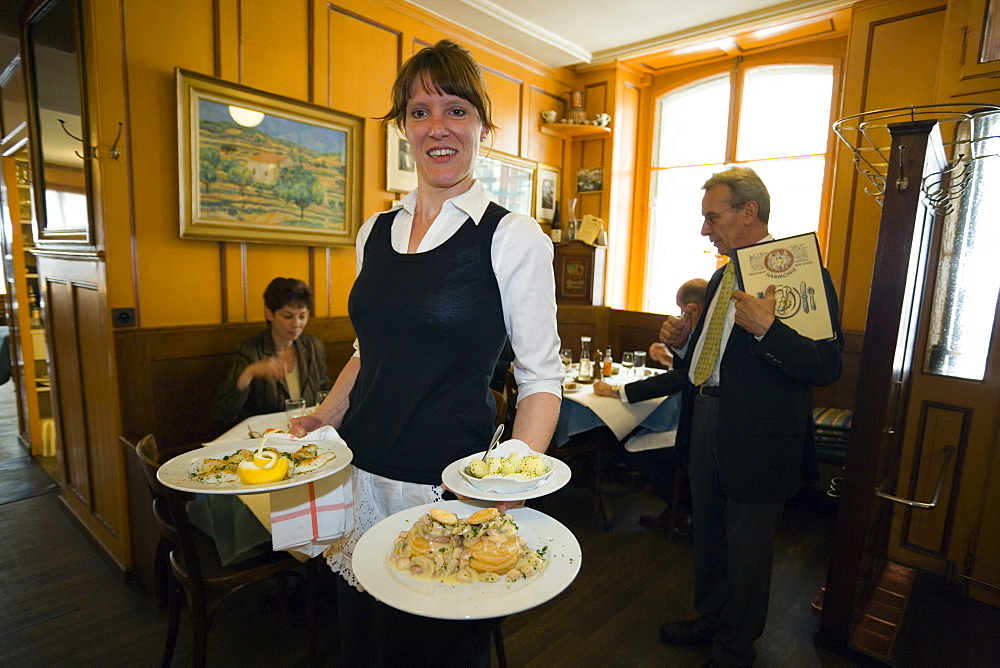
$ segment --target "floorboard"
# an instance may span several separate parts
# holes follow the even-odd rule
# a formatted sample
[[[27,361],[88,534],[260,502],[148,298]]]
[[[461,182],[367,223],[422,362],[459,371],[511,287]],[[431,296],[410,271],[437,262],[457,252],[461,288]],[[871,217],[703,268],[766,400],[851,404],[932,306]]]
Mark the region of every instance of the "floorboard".
[[[612,532],[601,529],[588,486],[571,484],[552,497],[544,509],[571,529],[581,543],[584,557],[579,577],[564,593],[542,606],[508,618],[503,624],[508,661],[511,667],[592,666],[698,666],[708,658],[706,648],[671,648],[657,639],[660,624],[693,616],[691,539],[645,530],[636,524],[640,514],[659,514],[662,502],[643,487],[638,477],[615,468],[611,487],[615,521]],[[166,615],[145,592],[124,578],[65,511],[57,494],[45,494],[0,505],[0,666],[156,666],[165,637]],[[834,667],[854,665],[813,645],[812,638],[817,623],[809,604],[823,581],[831,545],[833,508],[806,496],[788,503],[777,537],[772,603],[765,636],[759,641],[759,666]],[[247,589],[219,611],[209,648],[209,665],[307,665],[305,647],[293,641],[304,624],[301,595],[286,617],[279,614],[272,585]],[[324,667],[338,668],[332,574],[324,568],[319,616]],[[178,667],[191,663],[191,638],[185,614],[174,662]],[[0,434],[0,461],[27,456],[10,434]]]

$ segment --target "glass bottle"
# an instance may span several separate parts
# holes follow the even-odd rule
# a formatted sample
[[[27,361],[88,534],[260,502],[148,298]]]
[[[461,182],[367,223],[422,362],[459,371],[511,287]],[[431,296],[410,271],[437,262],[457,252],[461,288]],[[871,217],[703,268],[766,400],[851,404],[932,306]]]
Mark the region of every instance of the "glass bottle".
[[[611,377],[613,370],[612,351],[610,346],[607,346],[605,352],[603,363],[602,375],[606,378]]]
[[[577,198],[569,198],[567,201],[566,211],[567,217],[566,222],[565,237],[566,241],[571,241],[575,239],[576,231],[578,223],[576,216]]]
[[[551,223],[551,227],[550,236],[554,244],[562,243],[562,230],[559,203],[557,200],[554,205],[553,217]]]
[[[581,336],[581,346],[579,372],[578,374],[580,379],[585,381],[592,379],[593,371],[591,353],[590,349],[591,337],[587,336]]]

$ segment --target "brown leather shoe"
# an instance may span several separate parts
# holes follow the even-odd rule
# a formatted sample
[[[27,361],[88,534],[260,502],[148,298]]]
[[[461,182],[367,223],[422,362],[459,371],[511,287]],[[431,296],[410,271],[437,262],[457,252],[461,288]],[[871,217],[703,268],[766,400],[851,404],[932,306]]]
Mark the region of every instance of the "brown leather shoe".
[[[704,618],[700,618],[661,625],[659,630],[660,638],[664,643],[675,646],[692,646],[705,645],[710,643],[715,633],[719,630],[717,625]]]

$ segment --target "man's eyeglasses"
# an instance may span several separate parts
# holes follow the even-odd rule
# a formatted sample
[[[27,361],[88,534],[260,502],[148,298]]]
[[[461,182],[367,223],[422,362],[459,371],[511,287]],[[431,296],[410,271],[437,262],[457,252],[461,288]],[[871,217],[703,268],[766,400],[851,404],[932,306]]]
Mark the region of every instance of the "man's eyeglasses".
[[[718,212],[710,212],[703,215],[703,222],[711,226],[717,222],[718,217],[725,213],[743,206],[747,203],[743,202]]]

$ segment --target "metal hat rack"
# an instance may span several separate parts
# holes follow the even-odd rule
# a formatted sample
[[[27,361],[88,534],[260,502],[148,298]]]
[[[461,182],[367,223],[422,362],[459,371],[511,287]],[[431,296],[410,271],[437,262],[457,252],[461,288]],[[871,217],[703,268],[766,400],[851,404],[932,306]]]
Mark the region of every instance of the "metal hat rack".
[[[911,106],[869,111],[840,119],[833,124],[834,133],[853,151],[855,168],[870,183],[864,190],[881,205],[887,184],[888,165],[891,148],[890,124],[923,120],[936,121],[948,165],[941,171],[925,176],[921,183],[921,189],[929,204],[940,214],[950,214],[953,202],[961,198],[972,179],[974,162],[1000,154],[1000,136],[984,132],[992,125],[985,120],[1000,112],[1000,106],[988,104],[956,103],[948,104]],[[909,184],[906,176],[901,176],[893,186],[904,191]],[[899,146],[901,156],[907,147]]]

